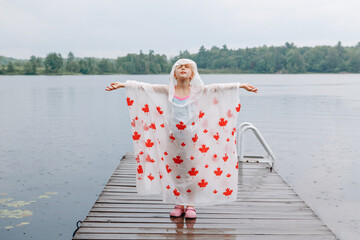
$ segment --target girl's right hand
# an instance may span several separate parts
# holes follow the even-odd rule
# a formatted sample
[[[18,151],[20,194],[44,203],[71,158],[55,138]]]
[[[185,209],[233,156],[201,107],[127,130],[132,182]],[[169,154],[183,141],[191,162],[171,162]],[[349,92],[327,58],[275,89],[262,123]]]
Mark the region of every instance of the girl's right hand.
[[[108,85],[106,89],[104,90],[109,91],[110,91],[123,87],[125,87],[124,83],[116,82],[112,83],[111,83],[109,87]]]

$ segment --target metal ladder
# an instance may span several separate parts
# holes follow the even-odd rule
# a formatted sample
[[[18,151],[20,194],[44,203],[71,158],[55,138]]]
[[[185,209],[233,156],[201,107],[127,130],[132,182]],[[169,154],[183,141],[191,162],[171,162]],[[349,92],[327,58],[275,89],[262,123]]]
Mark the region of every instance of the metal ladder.
[[[275,162],[275,156],[263,137],[257,128],[252,124],[248,122],[244,122],[240,124],[239,123],[236,140],[237,138],[237,145],[238,157],[240,162],[264,162],[269,164],[270,166],[270,173],[273,170]],[[244,136],[245,132],[250,129],[253,132],[261,144],[264,148],[268,155],[264,157],[265,156],[244,156]]]

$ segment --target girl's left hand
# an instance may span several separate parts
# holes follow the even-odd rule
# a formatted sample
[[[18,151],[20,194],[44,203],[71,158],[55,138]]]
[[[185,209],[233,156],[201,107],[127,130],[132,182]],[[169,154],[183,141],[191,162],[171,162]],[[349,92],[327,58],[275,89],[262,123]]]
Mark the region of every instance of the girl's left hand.
[[[241,83],[240,88],[243,88],[248,91],[257,93],[258,89],[247,83],[243,84],[242,85]]]

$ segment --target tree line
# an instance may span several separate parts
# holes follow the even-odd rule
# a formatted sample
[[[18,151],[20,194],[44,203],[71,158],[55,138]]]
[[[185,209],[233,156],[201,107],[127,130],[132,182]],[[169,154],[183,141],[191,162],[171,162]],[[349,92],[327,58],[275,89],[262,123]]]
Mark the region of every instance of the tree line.
[[[337,73],[341,72],[360,73],[360,42],[355,46],[342,46],[341,41],[334,46],[298,47],[291,43],[286,42],[284,46],[266,46],[249,48],[229,49],[225,44],[221,48],[214,46],[208,50],[202,45],[197,53],[190,53],[186,50],[180,52],[178,56],[170,58],[163,54],[156,54],[151,49],[148,54],[144,54],[141,50],[139,54],[127,54],[126,56],[115,59],[86,57],[82,58],[75,57],[73,53],[69,52],[68,56],[64,58],[58,53],[50,53],[44,58],[33,56],[28,60],[19,60],[0,56],[0,74],[23,74],[27,75],[48,74],[158,74],[169,73],[174,62],[180,58],[188,58],[193,60],[197,63],[200,73]]]

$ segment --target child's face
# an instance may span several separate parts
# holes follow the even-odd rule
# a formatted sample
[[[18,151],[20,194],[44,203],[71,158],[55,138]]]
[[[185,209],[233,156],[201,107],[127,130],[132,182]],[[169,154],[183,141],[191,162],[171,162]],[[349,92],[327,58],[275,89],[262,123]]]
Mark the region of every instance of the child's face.
[[[176,66],[174,74],[175,79],[179,81],[180,80],[187,80],[187,79],[191,80],[194,74],[192,70],[192,68],[190,64],[183,64],[185,65],[180,65]]]

